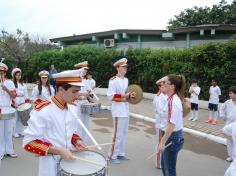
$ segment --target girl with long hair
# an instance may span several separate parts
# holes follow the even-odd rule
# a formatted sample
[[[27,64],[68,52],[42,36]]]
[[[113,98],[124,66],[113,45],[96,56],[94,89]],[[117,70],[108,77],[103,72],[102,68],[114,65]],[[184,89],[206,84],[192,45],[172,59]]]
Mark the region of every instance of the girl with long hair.
[[[44,100],[46,100],[48,99],[55,94],[54,88],[50,85],[49,80],[49,72],[44,70],[40,72],[39,71],[39,75],[38,73],[40,80],[39,78],[39,82],[37,86],[33,88],[32,95],[32,101],[36,103],[38,103]]]
[[[160,143],[159,144],[158,151],[162,151],[161,161],[161,165],[162,171],[164,176],[176,176],[176,169],[177,157],[180,150],[182,149],[184,141],[183,134],[183,122],[184,110],[183,105],[185,101],[184,96],[185,80],[184,76],[180,75],[168,75],[165,80],[164,87],[165,92],[168,97],[167,102],[167,123],[165,128],[164,129],[164,135],[161,139]]]
[[[15,99],[14,100],[14,106],[18,107],[20,105],[26,102],[29,102],[29,98],[26,85],[23,82],[22,76],[22,72],[21,69],[17,68],[14,68],[12,71],[12,78],[16,89],[16,93],[17,95]],[[23,136],[23,127],[24,127],[21,121],[18,113],[16,113],[16,120],[14,126],[14,137],[18,137]]]

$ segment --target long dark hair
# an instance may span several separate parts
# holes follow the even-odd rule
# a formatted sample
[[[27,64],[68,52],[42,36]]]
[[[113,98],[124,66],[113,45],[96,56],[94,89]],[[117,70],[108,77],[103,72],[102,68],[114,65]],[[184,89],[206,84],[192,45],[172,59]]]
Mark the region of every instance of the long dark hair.
[[[20,78],[19,83],[23,85],[22,72],[18,71],[16,72],[15,72],[13,76],[13,81],[16,89],[17,88],[18,88],[17,80],[16,79],[16,75],[17,73],[21,73],[21,80]]]
[[[38,85],[39,95],[41,95],[42,91],[42,84],[41,77],[38,78],[40,78],[39,81]],[[49,79],[48,79],[46,83],[46,87],[48,88],[50,95],[51,96],[52,95],[50,86]]]
[[[168,80],[169,80],[171,84],[173,84],[175,88],[174,92],[179,96],[182,102],[184,102],[184,95],[185,83],[186,85],[185,81],[185,77],[182,75],[168,75]]]

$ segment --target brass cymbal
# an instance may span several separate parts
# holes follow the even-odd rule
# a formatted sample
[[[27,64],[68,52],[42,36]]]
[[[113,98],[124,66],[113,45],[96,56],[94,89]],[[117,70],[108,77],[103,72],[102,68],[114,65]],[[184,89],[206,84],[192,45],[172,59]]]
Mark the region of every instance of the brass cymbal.
[[[133,84],[129,86],[128,87],[126,91],[126,93],[127,93],[131,92],[130,93],[134,92],[135,93],[135,97],[127,99],[127,101],[131,104],[136,104],[140,102],[143,98],[143,93],[142,89],[139,85]]]

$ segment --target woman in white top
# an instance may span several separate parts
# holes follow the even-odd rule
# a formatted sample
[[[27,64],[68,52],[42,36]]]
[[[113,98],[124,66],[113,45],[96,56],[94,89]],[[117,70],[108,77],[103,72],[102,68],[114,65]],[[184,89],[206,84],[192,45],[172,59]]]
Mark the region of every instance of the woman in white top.
[[[230,99],[224,102],[221,107],[220,110],[220,118],[222,118],[226,121],[225,126],[230,124],[236,121],[236,86],[233,86],[229,88],[229,95]],[[236,146],[233,145],[233,143],[232,139],[227,139],[227,147],[228,155],[229,157],[225,160],[231,162],[233,159],[232,152],[234,147],[236,147]]]
[[[164,82],[159,80],[156,82],[157,86],[157,93],[154,98],[153,102],[155,113],[156,123],[155,123],[157,139],[156,150],[158,146],[160,141],[164,134],[164,130],[163,127],[166,127],[167,121],[167,113],[166,109],[167,103],[167,97],[168,96],[164,95]],[[162,168],[161,167],[160,159],[161,155],[160,152],[158,152],[156,157],[155,164],[158,169]]]
[[[54,88],[50,85],[49,80],[49,72],[44,70],[44,71],[39,72],[39,78],[40,76],[39,83],[36,87],[33,88],[32,95],[32,100],[33,102],[38,103],[44,100],[50,99],[55,93]]]
[[[168,96],[168,100],[167,113],[168,111],[167,120],[167,124],[164,135],[161,140],[159,145],[158,150],[162,152],[161,162],[161,166],[162,170],[164,176],[176,176],[176,167],[178,152],[182,149],[184,141],[183,134],[183,108],[184,96],[185,78],[181,75],[168,75],[166,78],[164,86],[164,90],[167,96]],[[167,146],[169,147],[164,147]]]
[[[26,102],[29,102],[28,94],[26,85],[23,82],[22,77],[22,73],[21,69],[17,68],[14,68],[12,71],[12,78],[16,89],[16,93],[17,95],[15,99],[14,100],[14,106],[17,107],[22,104]],[[14,137],[18,137],[23,136],[23,125],[21,121],[18,113],[16,113],[16,121],[14,125]]]

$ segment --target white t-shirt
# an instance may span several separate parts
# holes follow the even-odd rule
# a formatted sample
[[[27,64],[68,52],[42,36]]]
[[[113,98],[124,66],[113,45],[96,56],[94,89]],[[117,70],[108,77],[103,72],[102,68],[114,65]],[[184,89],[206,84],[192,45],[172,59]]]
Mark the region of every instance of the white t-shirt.
[[[94,79],[87,79],[86,82],[87,86],[92,89],[96,87],[96,83]]]
[[[168,114],[168,119],[170,123],[175,124],[175,126],[174,131],[178,131],[183,129],[183,106],[181,101],[179,97],[175,94],[173,97],[172,103],[171,103],[169,98],[168,100],[168,112],[169,110],[169,105],[170,107],[170,118],[169,116]],[[169,112],[168,113],[169,115]]]
[[[159,95],[155,95],[153,102],[155,113],[156,122],[155,127],[160,129],[164,131],[165,131],[167,124],[167,96],[162,93]]]
[[[28,95],[27,88],[25,84],[17,83],[18,88],[17,86],[16,90],[17,96],[15,99],[16,106],[17,105],[19,105],[25,102],[26,99],[29,98]]]
[[[193,103],[198,104],[199,97],[200,91],[200,87],[198,86],[191,86],[189,90],[190,96],[190,102]]]
[[[219,97],[221,94],[221,90],[218,86],[212,87],[214,86],[211,86],[209,92],[210,96],[209,101],[209,103],[216,104],[220,103],[219,102]]]
[[[11,105],[11,98],[10,96],[6,91],[2,90],[2,87],[0,87],[0,107],[5,107],[3,106],[8,107],[12,106]],[[9,91],[11,91],[15,90],[15,86],[12,80],[8,79],[4,81],[3,84]]]

